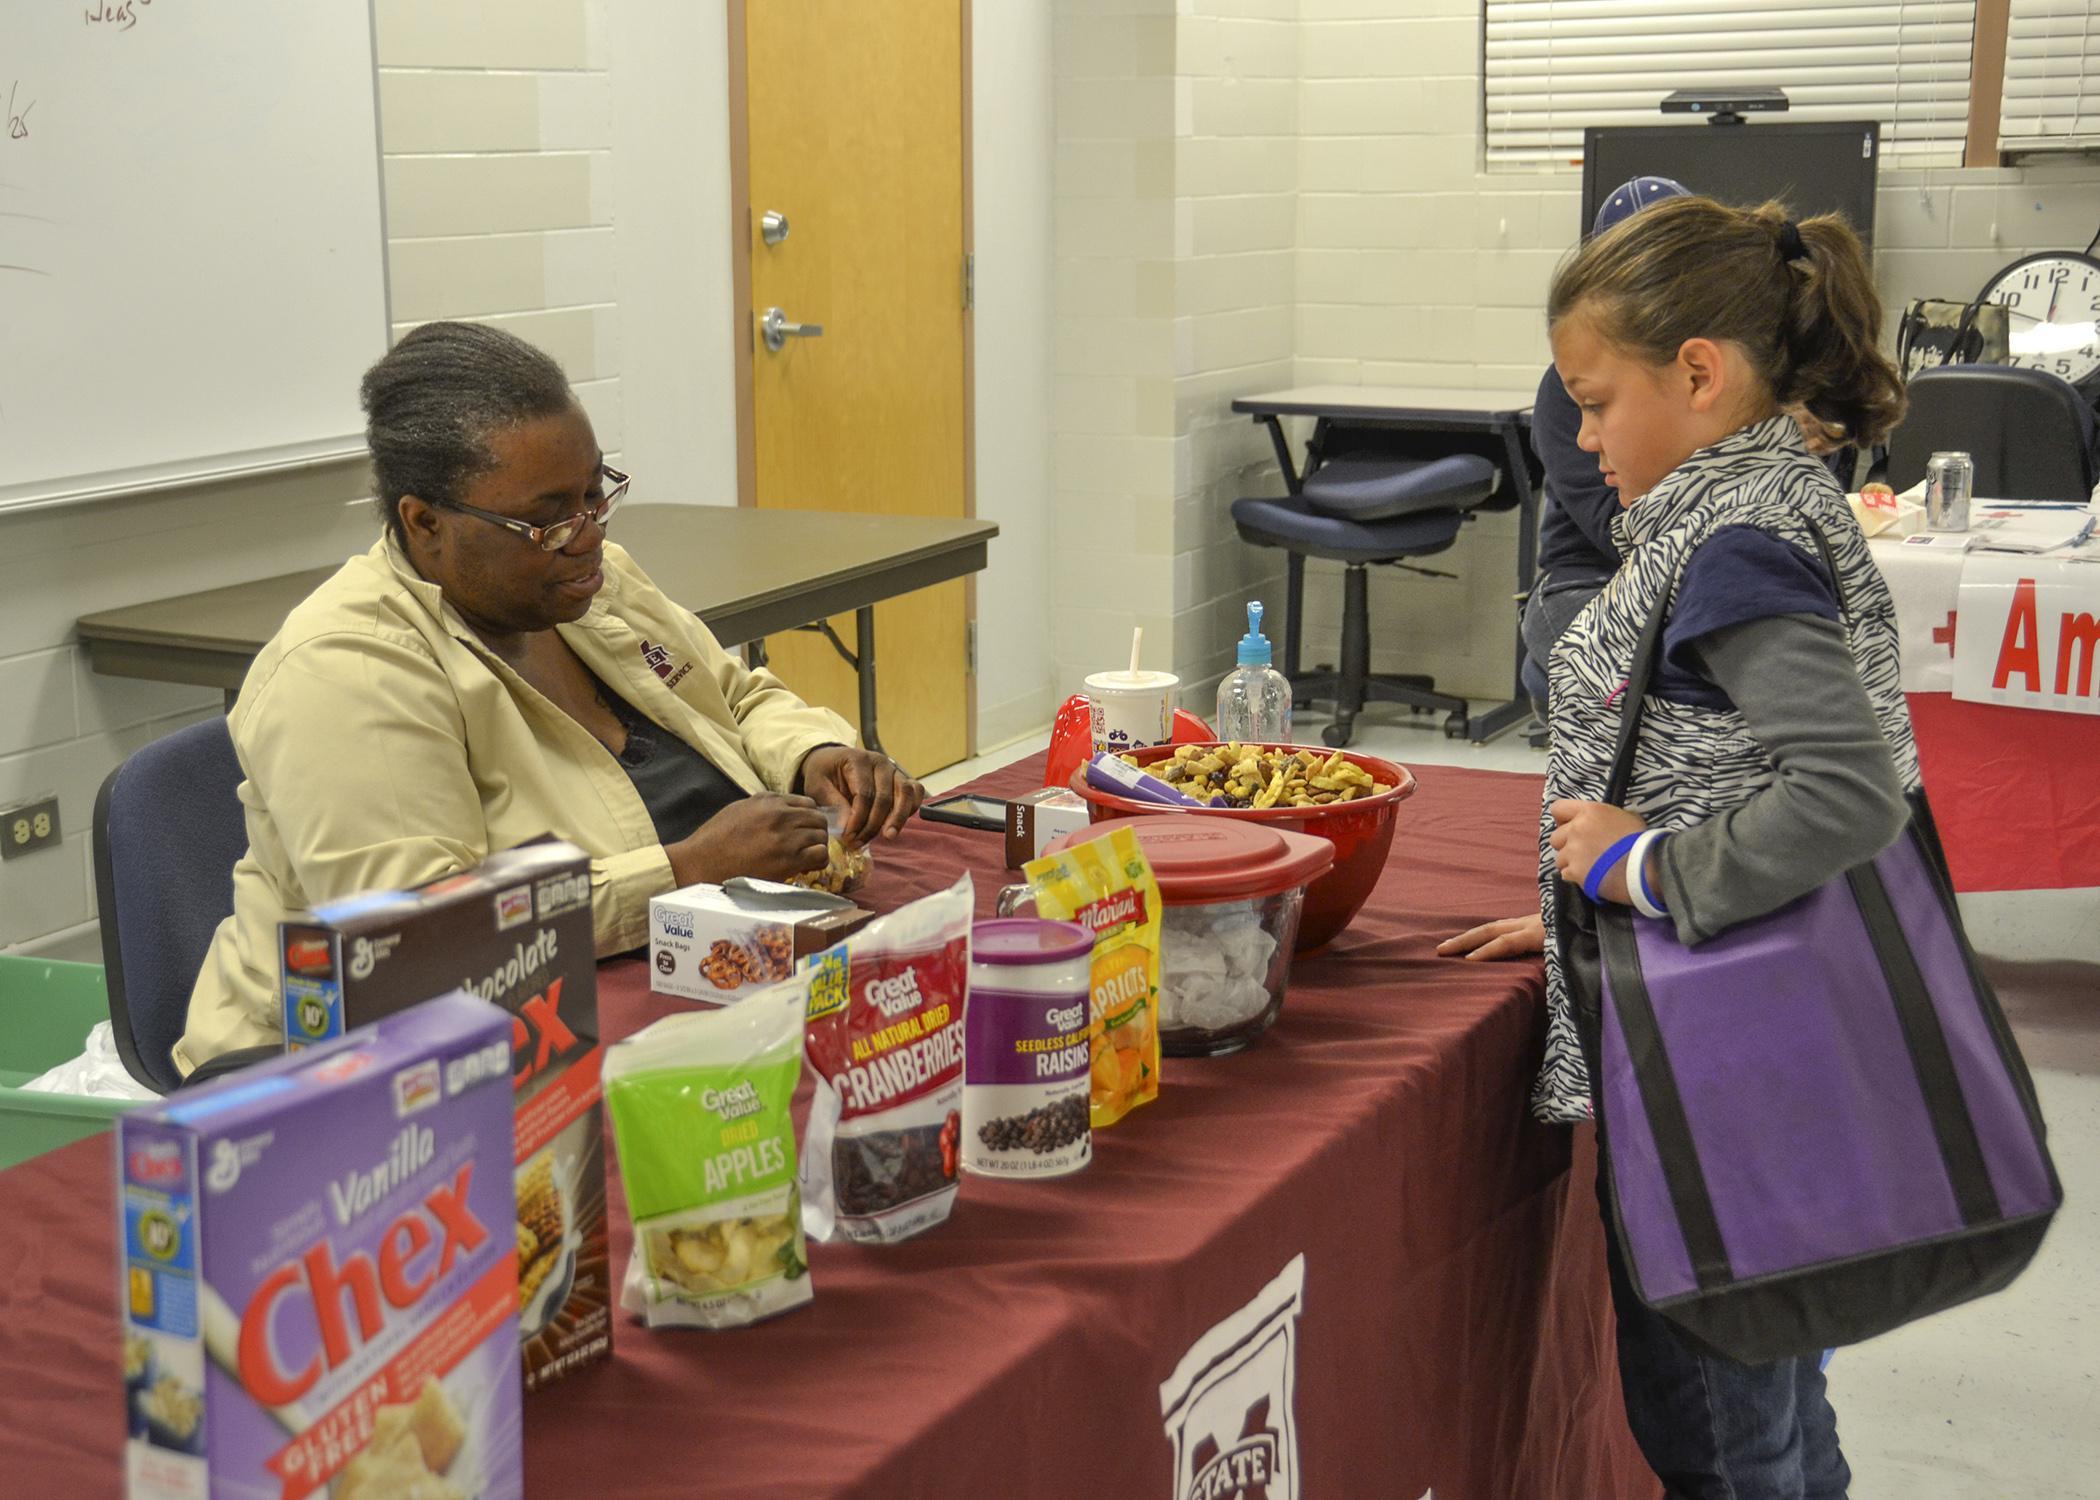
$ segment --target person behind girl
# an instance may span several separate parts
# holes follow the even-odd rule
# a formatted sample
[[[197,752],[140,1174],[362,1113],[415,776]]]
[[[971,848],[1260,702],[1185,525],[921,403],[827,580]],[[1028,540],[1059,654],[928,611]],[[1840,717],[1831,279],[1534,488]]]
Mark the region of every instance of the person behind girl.
[[[1546,952],[1549,1020],[1546,1058],[1532,1104],[1543,1120],[1575,1122],[1593,1118],[1592,1093],[1559,953],[1547,942],[1561,880],[1579,885],[1626,834],[1648,834],[1601,877],[1603,897],[1670,920],[1684,943],[1697,943],[1794,900],[1895,841],[1919,777],[1899,676],[1894,606],[1832,472],[1808,452],[1803,426],[1829,439],[1872,444],[1894,427],[1905,402],[1898,374],[1879,348],[1881,307],[1859,240],[1838,216],[1792,222],[1776,203],[1746,211],[1687,196],[1658,204],[1586,245],[1557,274],[1547,308],[1555,365],[1583,414],[1578,440],[1621,496],[1613,530],[1626,564],[1562,636],[1549,661],[1551,740],[1541,832],[1541,915],[1489,923],[1442,944],[1441,952],[1483,958]],[[1834,1500],[1851,1482],[1815,1357],[1748,1366],[1701,1351],[1635,1297],[1605,1216],[1622,1385],[1632,1431],[1671,1496],[1697,1500]],[[1669,601],[1660,657],[1637,739],[1625,807],[1603,803],[1637,637],[1661,601]],[[1824,564],[1817,531],[1835,556],[1837,579]]]

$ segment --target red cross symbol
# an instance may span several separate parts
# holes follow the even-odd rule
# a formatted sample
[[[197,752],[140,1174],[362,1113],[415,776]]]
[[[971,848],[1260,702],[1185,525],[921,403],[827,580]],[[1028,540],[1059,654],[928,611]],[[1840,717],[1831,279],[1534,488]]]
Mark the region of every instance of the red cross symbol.
[[[1931,636],[1934,643],[1946,645],[1951,658],[1955,651],[1956,629],[1956,612],[1950,611],[1947,616],[1945,626],[1932,629]]]

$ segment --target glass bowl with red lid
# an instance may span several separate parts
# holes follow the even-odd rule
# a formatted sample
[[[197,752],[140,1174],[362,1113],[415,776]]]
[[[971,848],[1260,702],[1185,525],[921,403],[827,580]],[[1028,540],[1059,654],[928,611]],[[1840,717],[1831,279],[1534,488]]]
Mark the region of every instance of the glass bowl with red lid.
[[[1274,827],[1189,814],[1166,814],[1108,820],[1053,841],[1049,853],[1129,827],[1141,843],[1161,890],[1163,913],[1158,1027],[1163,1052],[1175,1056],[1218,1056],[1243,1049],[1275,1022],[1282,1007],[1308,886],[1333,866],[1336,849],[1326,839]]]

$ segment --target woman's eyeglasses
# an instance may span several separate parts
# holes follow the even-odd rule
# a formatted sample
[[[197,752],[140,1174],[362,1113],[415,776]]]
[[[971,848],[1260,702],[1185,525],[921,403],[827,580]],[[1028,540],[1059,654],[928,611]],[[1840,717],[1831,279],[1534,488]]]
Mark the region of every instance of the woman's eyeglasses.
[[[543,552],[558,551],[573,541],[587,522],[595,522],[603,531],[631,484],[630,475],[602,465],[601,473],[610,486],[600,500],[583,510],[545,526],[536,527],[519,520],[455,501],[435,502],[442,508],[454,510],[479,518],[529,539]]]

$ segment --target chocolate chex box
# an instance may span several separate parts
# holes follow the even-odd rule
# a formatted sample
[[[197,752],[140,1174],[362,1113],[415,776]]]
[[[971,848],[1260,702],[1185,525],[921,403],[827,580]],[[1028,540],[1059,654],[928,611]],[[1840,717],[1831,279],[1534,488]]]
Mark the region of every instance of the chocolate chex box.
[[[473,869],[406,891],[370,893],[322,906],[310,922],[281,925],[280,959],[286,1044],[296,1050],[454,988],[463,988],[512,1014],[519,1294],[525,1387],[528,1392],[610,1352],[613,1284],[608,1275],[604,1133],[589,860],[582,850],[558,840],[544,840],[493,855]]]
[[[492,1006],[456,991],[313,1050],[274,1060],[121,1116],[116,1137],[127,1415],[126,1476],[131,1500],[516,1500],[523,1492],[510,1087],[510,1019]]]

